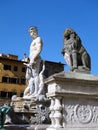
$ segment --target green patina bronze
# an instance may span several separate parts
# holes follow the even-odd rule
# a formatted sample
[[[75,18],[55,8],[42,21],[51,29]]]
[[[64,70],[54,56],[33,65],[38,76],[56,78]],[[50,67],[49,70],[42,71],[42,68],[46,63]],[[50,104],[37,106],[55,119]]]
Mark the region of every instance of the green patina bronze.
[[[4,105],[0,107],[0,130],[4,130],[3,127],[4,129],[4,124],[6,116],[6,114],[10,111],[11,107],[7,105]]]

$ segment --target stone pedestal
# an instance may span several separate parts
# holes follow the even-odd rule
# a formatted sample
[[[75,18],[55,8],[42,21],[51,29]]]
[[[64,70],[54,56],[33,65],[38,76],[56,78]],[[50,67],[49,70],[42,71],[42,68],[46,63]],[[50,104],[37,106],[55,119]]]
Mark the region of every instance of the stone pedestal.
[[[45,129],[50,126],[46,125],[5,125],[4,130],[47,130]],[[0,128],[0,130],[1,130],[1,129]]]
[[[50,104],[50,100],[43,95],[40,95],[39,98],[41,100],[34,100],[35,98],[33,100],[33,97],[30,101],[30,99],[25,99],[18,97],[11,102],[12,109],[9,114],[9,119],[12,121],[9,123],[16,124],[21,124],[19,125],[30,124],[28,125],[36,124],[40,125],[42,124],[46,125],[44,124],[50,124],[50,120],[49,115],[50,111],[49,108]]]
[[[50,97],[51,103],[50,108],[51,114],[50,112],[51,124],[47,129],[48,130],[98,130],[98,76],[94,76],[89,74],[78,73],[74,72],[62,72],[52,76],[45,80],[45,85],[46,83],[48,87],[48,91],[47,95],[49,99]]]

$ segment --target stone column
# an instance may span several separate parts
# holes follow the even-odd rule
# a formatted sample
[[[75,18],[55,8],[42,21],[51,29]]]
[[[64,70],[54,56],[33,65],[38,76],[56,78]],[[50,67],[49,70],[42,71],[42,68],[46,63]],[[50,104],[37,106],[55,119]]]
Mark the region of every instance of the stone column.
[[[54,97],[55,103],[54,108],[53,106],[54,111],[54,115],[53,115],[55,122],[55,123],[54,127],[57,128],[61,128],[62,126],[62,108],[61,101],[61,97]]]
[[[51,125],[50,127],[53,127],[55,125],[54,112],[54,105],[55,103],[54,98],[50,98],[51,102],[50,108],[51,114],[50,112]]]

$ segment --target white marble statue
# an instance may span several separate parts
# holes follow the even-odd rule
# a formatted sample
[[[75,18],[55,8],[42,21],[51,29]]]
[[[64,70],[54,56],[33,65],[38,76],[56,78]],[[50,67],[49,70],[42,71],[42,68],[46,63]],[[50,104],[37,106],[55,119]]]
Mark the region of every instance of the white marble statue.
[[[41,59],[40,54],[42,50],[42,39],[38,36],[38,32],[37,27],[30,27],[29,31],[30,35],[31,36],[33,40],[30,46],[29,60],[29,64],[24,64],[27,65],[26,78],[28,82],[28,85],[24,92],[24,94],[23,98],[27,98],[29,99],[33,97],[36,97],[37,96],[39,92],[40,79],[41,75],[40,77],[41,74],[39,74],[40,68]]]
[[[44,78],[43,73],[45,69],[45,63],[43,61],[43,67],[39,75],[39,86],[38,91],[36,95],[37,98],[40,94],[42,94],[42,92],[44,85]]]
[[[34,76],[33,78],[32,68],[29,66],[30,65],[25,63],[23,64],[27,66],[26,75],[26,80],[28,85],[27,86],[24,92],[24,97],[29,96],[34,92]]]

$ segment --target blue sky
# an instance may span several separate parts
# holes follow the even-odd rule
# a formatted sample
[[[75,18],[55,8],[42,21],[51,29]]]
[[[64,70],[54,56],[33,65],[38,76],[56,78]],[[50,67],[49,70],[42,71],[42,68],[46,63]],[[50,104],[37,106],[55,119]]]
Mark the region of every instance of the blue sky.
[[[18,55],[19,59],[23,59],[24,55],[24,52],[26,52],[28,58],[29,52],[29,48],[32,38],[29,36],[28,29],[31,26],[37,26],[39,31],[39,35],[42,37],[43,41],[43,49],[41,55],[43,60],[48,60],[50,61],[66,63],[61,52],[63,45],[63,33],[66,28],[69,27],[73,28],[81,38],[83,46],[85,47],[89,54],[91,58],[91,64],[92,68],[91,73],[94,75],[98,75],[98,60],[97,62],[98,56],[98,0],[0,0],[0,53],[11,54]],[[65,71],[69,70],[69,66],[65,66]]]

